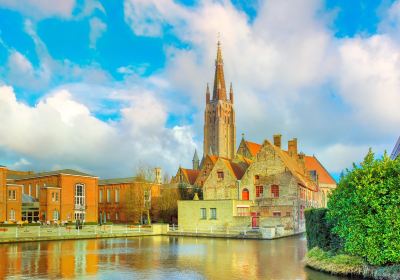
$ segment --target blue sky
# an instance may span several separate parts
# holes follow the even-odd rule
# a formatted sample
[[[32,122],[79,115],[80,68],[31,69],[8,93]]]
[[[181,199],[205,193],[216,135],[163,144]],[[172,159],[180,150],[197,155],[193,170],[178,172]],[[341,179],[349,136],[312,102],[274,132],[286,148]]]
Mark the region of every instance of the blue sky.
[[[12,168],[42,170],[71,167],[98,174],[103,177],[130,175],[138,165],[160,165],[171,175],[179,164],[189,165],[194,149],[202,150],[202,118],[205,86],[212,81],[217,33],[221,34],[227,82],[233,82],[237,103],[237,136],[244,132],[247,139],[260,142],[278,132],[287,140],[293,136],[299,139],[300,150],[317,156],[336,177],[341,170],[360,160],[371,146],[379,155],[386,149],[390,151],[399,133],[400,116],[393,104],[399,101],[399,40],[400,4],[395,1],[356,1],[334,0],[283,3],[279,1],[210,1],[183,0],[179,1],[127,0],[123,1],[67,0],[58,5],[51,1],[20,1],[0,0],[0,85],[0,115],[4,121],[0,144],[0,163]]]

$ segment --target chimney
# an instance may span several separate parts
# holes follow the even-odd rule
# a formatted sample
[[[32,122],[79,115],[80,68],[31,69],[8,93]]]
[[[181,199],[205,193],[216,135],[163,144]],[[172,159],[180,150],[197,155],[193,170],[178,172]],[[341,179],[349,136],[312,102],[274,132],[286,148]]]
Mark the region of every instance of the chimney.
[[[297,148],[297,138],[293,138],[293,139],[288,141],[288,152],[291,157],[296,157],[298,153]]]
[[[299,163],[302,168],[304,171],[305,172],[306,172],[305,161],[305,154],[302,152],[301,151],[298,155],[298,157]]]
[[[158,167],[154,169],[155,173],[155,183],[157,184],[161,184],[162,182],[161,172],[161,168]]]
[[[276,134],[274,135],[273,136],[273,141],[275,146],[279,148],[281,148],[281,141],[282,135],[280,134]]]

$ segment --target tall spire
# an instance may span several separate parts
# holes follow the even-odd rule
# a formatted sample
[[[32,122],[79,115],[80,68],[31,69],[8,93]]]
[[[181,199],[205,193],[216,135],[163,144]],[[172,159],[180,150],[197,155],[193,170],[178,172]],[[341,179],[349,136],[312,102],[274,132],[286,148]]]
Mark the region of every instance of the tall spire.
[[[230,94],[229,98],[232,104],[234,102],[233,93],[232,81],[230,84],[230,91],[229,96]]]
[[[210,94],[209,85],[207,82],[206,95],[206,103],[207,105],[210,101]]]
[[[192,162],[193,164],[193,170],[198,170],[199,168],[199,158],[197,153],[197,149],[195,149],[195,151]]]
[[[213,101],[218,100],[226,100],[226,88],[224,76],[223,65],[223,61],[220,41],[218,41],[217,46],[217,57],[215,63],[215,75],[214,80],[213,97]]]

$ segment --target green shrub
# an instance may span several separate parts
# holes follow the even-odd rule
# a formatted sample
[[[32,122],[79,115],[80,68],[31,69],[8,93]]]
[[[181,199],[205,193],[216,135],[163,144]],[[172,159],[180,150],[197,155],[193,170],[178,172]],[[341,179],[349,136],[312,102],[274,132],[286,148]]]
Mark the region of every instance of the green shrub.
[[[317,209],[306,209],[305,213],[306,223],[306,232],[308,248],[311,249],[315,247],[318,247],[326,251],[334,251],[336,252],[340,250],[342,245],[340,238],[332,232],[333,223],[328,221],[326,217],[327,215],[328,209],[324,208]]]
[[[371,149],[362,163],[358,166],[354,165],[351,171],[347,170],[346,174],[342,177],[337,187],[329,198],[328,207],[328,221],[336,223],[332,231],[336,233],[344,240],[344,251],[352,255],[357,255],[365,258],[371,265],[380,265],[396,263],[400,263],[400,158],[392,161],[386,154],[380,159],[375,159]]]

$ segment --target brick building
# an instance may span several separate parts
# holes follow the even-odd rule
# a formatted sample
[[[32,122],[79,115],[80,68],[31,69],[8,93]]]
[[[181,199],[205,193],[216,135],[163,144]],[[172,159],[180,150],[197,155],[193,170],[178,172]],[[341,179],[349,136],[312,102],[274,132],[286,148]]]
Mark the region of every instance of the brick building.
[[[119,178],[99,180],[99,217],[101,217],[102,222],[110,221],[116,223],[135,222],[139,222],[138,217],[143,217],[147,215],[147,211],[149,209],[152,221],[157,219],[157,202],[160,197],[161,187],[161,183],[158,178],[153,182],[144,182],[139,180],[135,177],[129,177],[127,178]]]
[[[0,170],[0,178],[2,182],[0,186],[2,197],[0,197],[0,204],[1,210],[0,222],[33,221],[51,222],[58,221],[75,221],[78,219],[87,222],[96,222],[98,215],[98,177],[70,169],[39,173],[15,171],[2,167]]]

